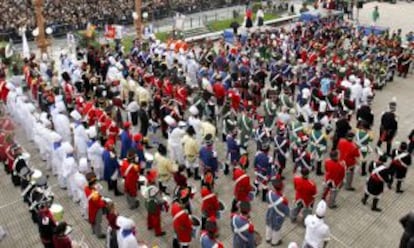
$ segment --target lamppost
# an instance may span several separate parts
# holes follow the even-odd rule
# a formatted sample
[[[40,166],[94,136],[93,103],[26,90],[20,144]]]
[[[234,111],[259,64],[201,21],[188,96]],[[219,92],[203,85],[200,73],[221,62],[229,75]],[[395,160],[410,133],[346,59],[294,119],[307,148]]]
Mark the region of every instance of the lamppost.
[[[33,34],[36,38],[36,42],[38,47],[40,50],[41,54],[47,53],[47,49],[50,44],[50,39],[49,41],[46,37],[45,31],[50,33],[47,34],[52,34],[52,29],[48,27],[46,31],[45,28],[45,21],[42,11],[43,13],[43,8],[44,0],[33,0],[33,4],[35,8],[36,21],[37,27],[33,32]]]
[[[133,18],[135,22],[135,26],[137,38],[140,40],[142,39],[142,18],[141,14],[142,4],[142,0],[135,0],[135,11],[133,14]]]

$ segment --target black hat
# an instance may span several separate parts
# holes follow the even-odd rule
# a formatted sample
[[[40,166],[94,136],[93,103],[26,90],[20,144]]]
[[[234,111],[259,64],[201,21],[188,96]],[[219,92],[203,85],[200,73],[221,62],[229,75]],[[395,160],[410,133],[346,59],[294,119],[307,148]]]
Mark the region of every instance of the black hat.
[[[214,143],[213,136],[212,134],[207,134],[204,138],[205,143],[208,145],[212,145]]]
[[[165,146],[163,144],[159,144],[158,148],[157,149],[158,152],[162,155],[166,155],[167,154],[167,150]]]
[[[408,149],[408,146],[406,142],[401,142],[400,147],[399,146],[400,150],[405,151]]]
[[[382,154],[384,155],[379,156],[378,160],[381,162],[386,163],[388,159],[388,156],[386,154]]]
[[[330,153],[330,158],[336,160],[337,160],[339,156],[339,152],[336,150],[332,150]]]
[[[348,132],[346,136],[347,139],[353,139],[355,136],[356,135],[352,132]]]
[[[314,129],[317,130],[321,130],[322,128],[322,124],[320,122],[316,122],[313,126]]]
[[[240,202],[240,209],[241,213],[245,213],[245,214],[249,213],[251,209],[251,205],[250,202],[245,201],[241,201],[243,202]]]

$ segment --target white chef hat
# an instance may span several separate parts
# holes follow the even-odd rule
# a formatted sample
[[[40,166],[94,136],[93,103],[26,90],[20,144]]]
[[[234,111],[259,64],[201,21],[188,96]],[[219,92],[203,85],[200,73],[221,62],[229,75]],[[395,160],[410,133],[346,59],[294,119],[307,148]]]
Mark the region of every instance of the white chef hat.
[[[59,113],[60,113],[64,112],[66,108],[64,103],[61,101],[55,103],[56,109]]]
[[[319,102],[319,108],[318,112],[322,113],[326,112],[327,106],[327,105],[326,101],[323,101],[323,100]]]
[[[327,206],[325,201],[323,200],[321,200],[318,204],[316,208],[316,212],[315,210],[316,215],[320,217],[324,217],[326,212]]]
[[[352,74],[352,75],[349,76],[349,80],[350,82],[354,82],[356,80],[356,76]]]
[[[91,126],[93,127],[89,127],[89,129],[87,131],[88,137],[91,138],[96,138],[97,134],[97,131],[95,126]]]
[[[189,109],[189,112],[193,115],[198,115],[199,113],[199,111],[196,106],[192,105]]]
[[[167,115],[164,119],[165,122],[170,126],[176,126],[177,124],[176,120],[172,117],[169,115]]]
[[[79,172],[84,173],[88,171],[88,165],[87,158],[83,157],[79,159]]]
[[[185,127],[187,126],[187,123],[183,121],[179,121],[178,123],[178,127],[182,127],[180,128]]]
[[[308,88],[304,88],[303,90],[302,88],[302,98],[304,99],[308,99],[310,97],[311,93],[309,89]]]
[[[58,142],[62,141],[62,137],[57,133],[56,132],[52,132],[50,133],[52,142]]]
[[[80,113],[76,110],[73,110],[70,114],[70,115],[73,119],[78,121],[78,120],[82,119],[82,117]]]
[[[129,230],[136,226],[133,220],[122,216],[118,216],[116,220],[116,224],[122,229],[125,230]]]

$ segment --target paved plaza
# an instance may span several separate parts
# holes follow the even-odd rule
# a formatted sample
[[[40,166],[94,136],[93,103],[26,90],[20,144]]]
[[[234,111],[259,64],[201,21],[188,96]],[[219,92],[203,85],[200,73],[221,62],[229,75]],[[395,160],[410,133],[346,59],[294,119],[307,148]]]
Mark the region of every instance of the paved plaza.
[[[384,210],[380,213],[372,212],[368,206],[362,205],[360,201],[364,190],[365,178],[357,175],[355,179],[356,192],[340,191],[338,198],[339,208],[327,211],[326,220],[331,229],[332,236],[328,247],[341,248],[389,248],[398,247],[402,229],[398,221],[404,214],[413,209],[414,197],[414,172],[412,168],[404,185],[405,193],[401,195],[391,190],[386,189],[378,205]],[[0,248],[34,248],[41,247],[37,227],[31,220],[27,206],[22,201],[19,189],[13,186],[9,177],[1,168],[0,173],[0,224],[8,234],[6,238],[0,242]],[[399,131],[396,140],[405,140],[408,134],[414,127],[414,75],[410,74],[407,79],[396,77],[395,81],[389,84],[381,91],[377,91],[373,107],[376,116],[374,129],[377,140],[379,119],[381,112],[387,109],[388,103],[393,96],[397,97],[397,112],[399,119]],[[60,189],[54,176],[50,175],[49,182],[55,194],[55,202],[64,206],[64,218],[74,229],[71,235],[73,240],[83,241],[91,248],[97,248],[104,247],[105,242],[94,237],[88,222],[81,217],[79,206],[70,200],[66,191]],[[125,196],[115,197],[111,194],[106,195],[114,200],[120,214],[132,218],[137,224],[137,237],[147,243],[149,247],[157,245],[162,248],[171,247],[173,231],[171,213],[163,213],[162,226],[168,235],[157,239],[152,232],[148,232],[146,226],[146,212],[143,206],[136,210],[128,210]],[[413,28],[414,4],[399,2],[395,5],[384,3],[372,3],[366,4],[359,14],[361,23],[369,24],[373,6],[378,5],[381,13],[379,25],[392,27],[391,29],[402,28],[404,33]],[[16,130],[17,141],[31,154],[30,165],[41,170],[46,174],[51,173],[45,170],[45,163],[41,161],[38,151],[32,143],[28,143],[20,126]],[[291,224],[288,219],[283,226],[283,247],[287,247],[288,243],[292,241],[302,243],[305,229],[300,224]],[[229,207],[232,199],[233,183],[229,176],[221,175],[216,182],[219,199],[223,201]],[[253,201],[252,219],[258,232],[264,236],[266,204],[262,203],[259,198]],[[230,215],[228,210],[219,222],[220,235],[219,239],[224,242],[225,247],[232,247],[232,234],[230,228]],[[286,169],[285,194],[291,203],[294,197],[294,192],[292,186],[292,165]],[[195,215],[200,216],[199,207],[201,199],[198,193],[193,200]],[[224,146],[218,141],[219,158],[224,161]],[[318,182],[318,191],[322,190],[321,177],[316,177],[313,173],[311,177]],[[251,142],[250,159],[254,156],[255,145]],[[199,247],[199,241],[194,239],[192,247]],[[265,242],[259,247],[269,247]],[[199,183],[194,184],[199,188]]]

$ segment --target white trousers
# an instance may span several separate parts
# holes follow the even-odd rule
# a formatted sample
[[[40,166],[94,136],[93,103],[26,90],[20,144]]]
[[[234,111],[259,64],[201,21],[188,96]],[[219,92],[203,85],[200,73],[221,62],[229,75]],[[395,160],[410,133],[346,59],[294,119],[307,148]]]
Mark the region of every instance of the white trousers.
[[[274,245],[278,243],[281,239],[281,230],[277,231],[272,230],[272,228],[268,226],[266,226],[266,238],[265,236],[266,241],[270,241],[272,245]]]

